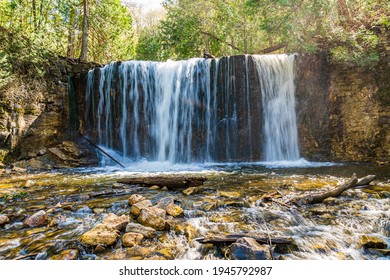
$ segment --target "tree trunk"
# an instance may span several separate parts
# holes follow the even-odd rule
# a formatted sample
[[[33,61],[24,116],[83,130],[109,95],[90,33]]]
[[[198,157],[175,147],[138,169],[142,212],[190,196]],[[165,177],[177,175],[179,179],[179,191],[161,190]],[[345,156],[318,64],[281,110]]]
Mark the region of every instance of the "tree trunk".
[[[73,58],[75,57],[74,47],[75,29],[75,10],[73,6],[70,9],[69,21],[68,34],[68,41],[67,52],[67,56]]]
[[[81,48],[80,59],[81,61],[85,61],[87,60],[88,40],[89,19],[89,0],[83,0],[83,18],[82,37],[82,44]]]

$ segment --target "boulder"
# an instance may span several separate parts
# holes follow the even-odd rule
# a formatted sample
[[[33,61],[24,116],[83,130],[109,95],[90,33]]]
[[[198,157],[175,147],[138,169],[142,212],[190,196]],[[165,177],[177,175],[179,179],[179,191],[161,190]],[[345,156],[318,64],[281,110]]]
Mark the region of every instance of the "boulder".
[[[137,223],[129,223],[126,228],[126,232],[129,232],[142,234],[145,238],[154,238],[156,235],[156,230],[150,227],[144,226]]]
[[[104,224],[109,225],[116,229],[120,231],[124,229],[126,227],[129,222],[129,216],[126,215],[118,216],[112,213],[109,213],[104,219],[102,222]]]
[[[138,218],[138,222],[145,226],[151,227],[157,230],[164,230],[166,226],[166,221],[165,219],[166,215],[166,211],[160,208],[154,207],[149,207],[142,209],[140,214]]]
[[[6,224],[10,222],[10,221],[7,215],[0,215],[0,226]]]
[[[136,217],[140,215],[142,209],[147,208],[152,206],[152,202],[149,200],[142,200],[132,205],[130,212],[132,215],[136,216]]]
[[[142,240],[144,236],[141,234],[140,233],[128,232],[129,233],[125,233],[122,238],[122,242],[123,246],[128,247],[132,247],[139,244]]]
[[[51,257],[50,260],[77,260],[79,256],[79,251],[74,249],[71,249],[63,251],[62,252],[58,254]]]
[[[167,214],[174,217],[177,217],[183,214],[183,209],[179,206],[175,204],[171,204],[167,206],[166,211]]]
[[[387,243],[380,238],[373,236],[371,236],[363,235],[359,241],[358,246],[359,249],[363,248],[364,249],[370,249],[368,248],[375,249],[386,249],[387,247]]]
[[[36,213],[24,220],[24,225],[30,227],[39,227],[44,226],[48,224],[49,220],[48,216],[46,212],[42,210],[40,210],[40,211]]]
[[[145,197],[142,196],[137,194],[134,194],[130,196],[128,200],[128,204],[131,206],[143,200],[145,200]]]
[[[239,239],[231,245],[230,250],[230,258],[234,260],[268,260],[272,259],[270,254],[269,245],[260,245],[254,238],[244,237]]]
[[[112,226],[104,224],[98,224],[91,230],[85,233],[81,236],[81,242],[88,245],[92,246],[103,245],[111,246],[112,245],[116,242],[118,237],[120,236],[120,232]]]

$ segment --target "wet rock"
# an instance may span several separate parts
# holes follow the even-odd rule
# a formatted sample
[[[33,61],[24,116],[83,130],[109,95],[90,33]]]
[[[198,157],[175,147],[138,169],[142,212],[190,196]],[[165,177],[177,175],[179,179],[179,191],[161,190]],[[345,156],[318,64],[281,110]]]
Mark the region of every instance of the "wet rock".
[[[201,207],[203,210],[208,211],[212,210],[213,209],[217,209],[218,207],[218,203],[214,201],[206,201],[208,202],[204,202]]]
[[[25,226],[32,227],[39,227],[44,226],[48,224],[49,220],[47,213],[44,211],[42,210],[38,212],[29,217],[23,222]]]
[[[131,206],[141,201],[145,200],[145,197],[142,196],[137,194],[134,194],[130,196],[128,200],[128,204]]]
[[[158,190],[161,188],[157,185],[154,185],[150,187],[149,190]]]
[[[130,212],[132,215],[136,216],[136,217],[140,215],[142,209],[144,209],[152,206],[152,202],[149,200],[142,200],[132,205]]]
[[[290,243],[292,244],[276,244],[274,250],[275,253],[282,254],[287,254],[295,252],[293,251],[298,251],[299,249],[298,245],[294,242]]]
[[[107,247],[101,244],[99,244],[95,247],[94,251],[100,253],[105,252],[107,249]]]
[[[369,248],[367,251],[371,254],[376,255],[380,257],[385,257],[390,256],[390,249],[375,249]]]
[[[175,204],[170,204],[166,209],[166,213],[171,216],[176,217],[177,217],[183,214],[183,209],[179,206]]]
[[[1,226],[10,222],[10,220],[7,215],[0,215],[0,226]]]
[[[219,191],[218,194],[219,196],[229,198],[237,198],[241,197],[241,194],[239,192],[233,191]]]
[[[64,251],[59,254],[55,255],[50,258],[50,260],[77,260],[79,256],[79,251],[74,249],[69,249]]]
[[[112,227],[113,226],[102,224],[98,224],[91,230],[85,233],[81,236],[81,242],[88,245],[92,246],[96,246],[100,244],[110,246],[114,244],[117,240],[117,239],[120,235],[119,231]]]
[[[188,240],[191,240],[196,237],[200,235],[200,233],[198,229],[197,229],[191,224],[187,222],[180,224],[176,224],[173,228],[175,233],[178,235],[183,234],[186,236]]]
[[[164,210],[166,210],[169,205],[174,204],[174,198],[170,196],[166,197],[165,197],[161,199],[160,199],[156,205],[156,207],[160,208]]]
[[[359,241],[358,246],[358,248],[369,249],[367,248],[376,249],[386,249],[387,247],[387,243],[385,242],[380,238],[373,236],[371,236],[363,235]]]
[[[101,215],[99,214],[103,214],[107,212],[108,211],[104,208],[94,208],[92,209],[93,213]]]
[[[132,247],[139,244],[142,240],[144,237],[143,235],[139,233],[129,232],[127,233],[125,233],[122,238],[122,242],[123,246],[128,247]]]
[[[169,247],[164,247],[166,248],[163,248],[157,251],[157,255],[159,255],[166,259],[173,260],[174,258],[175,251],[174,249]]]
[[[239,239],[234,243],[230,247],[231,252],[229,257],[234,260],[268,260],[272,259],[270,253],[268,245],[261,245],[254,240],[256,239],[245,237]]]
[[[166,226],[166,222],[165,219],[166,215],[166,211],[160,208],[154,207],[149,207],[141,210],[141,212],[138,218],[138,222],[145,226],[151,227],[157,230],[164,230]]]
[[[168,189],[165,185],[162,189],[161,187],[161,191],[168,191]]]
[[[202,189],[201,187],[190,187],[185,189],[181,192],[186,195],[191,195],[199,193]]]
[[[146,238],[154,238],[156,235],[156,230],[150,227],[145,226],[135,223],[129,223],[126,228],[126,232],[138,233],[143,235]]]
[[[331,197],[327,198],[322,202],[326,205],[332,206],[335,205],[339,205],[340,203],[340,199],[334,197]]]
[[[116,229],[120,231],[124,229],[127,225],[129,222],[129,217],[126,215],[118,216],[112,213],[109,213],[104,219],[102,222],[104,224],[109,225]]]

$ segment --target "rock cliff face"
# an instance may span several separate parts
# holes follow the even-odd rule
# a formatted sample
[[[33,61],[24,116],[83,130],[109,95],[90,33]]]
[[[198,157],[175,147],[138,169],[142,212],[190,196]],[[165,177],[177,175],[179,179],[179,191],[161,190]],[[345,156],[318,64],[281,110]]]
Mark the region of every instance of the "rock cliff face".
[[[371,162],[390,162],[390,82],[390,35],[388,31],[380,45],[380,61],[376,64],[369,67],[361,67],[354,65],[329,62],[325,54],[298,57],[296,66],[297,72],[296,78],[297,92],[297,108],[301,156],[311,160]]]

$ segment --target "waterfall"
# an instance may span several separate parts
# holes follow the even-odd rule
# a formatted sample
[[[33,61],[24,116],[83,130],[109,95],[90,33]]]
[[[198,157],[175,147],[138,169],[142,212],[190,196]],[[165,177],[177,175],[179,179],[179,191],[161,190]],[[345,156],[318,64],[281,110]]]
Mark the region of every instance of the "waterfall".
[[[259,55],[253,56],[259,76],[262,94],[264,131],[265,139],[265,161],[299,160],[298,137],[298,133],[296,121],[295,104],[294,65],[294,55]]]
[[[161,62],[139,61],[113,62],[103,67],[92,70],[88,73],[86,90],[85,131],[101,145],[119,152],[124,159],[177,162],[189,163],[196,162],[214,162],[274,160],[293,160],[299,158],[294,99],[293,55],[266,55],[264,56],[236,56],[217,59],[204,59],[196,58],[185,61],[173,61]]]

